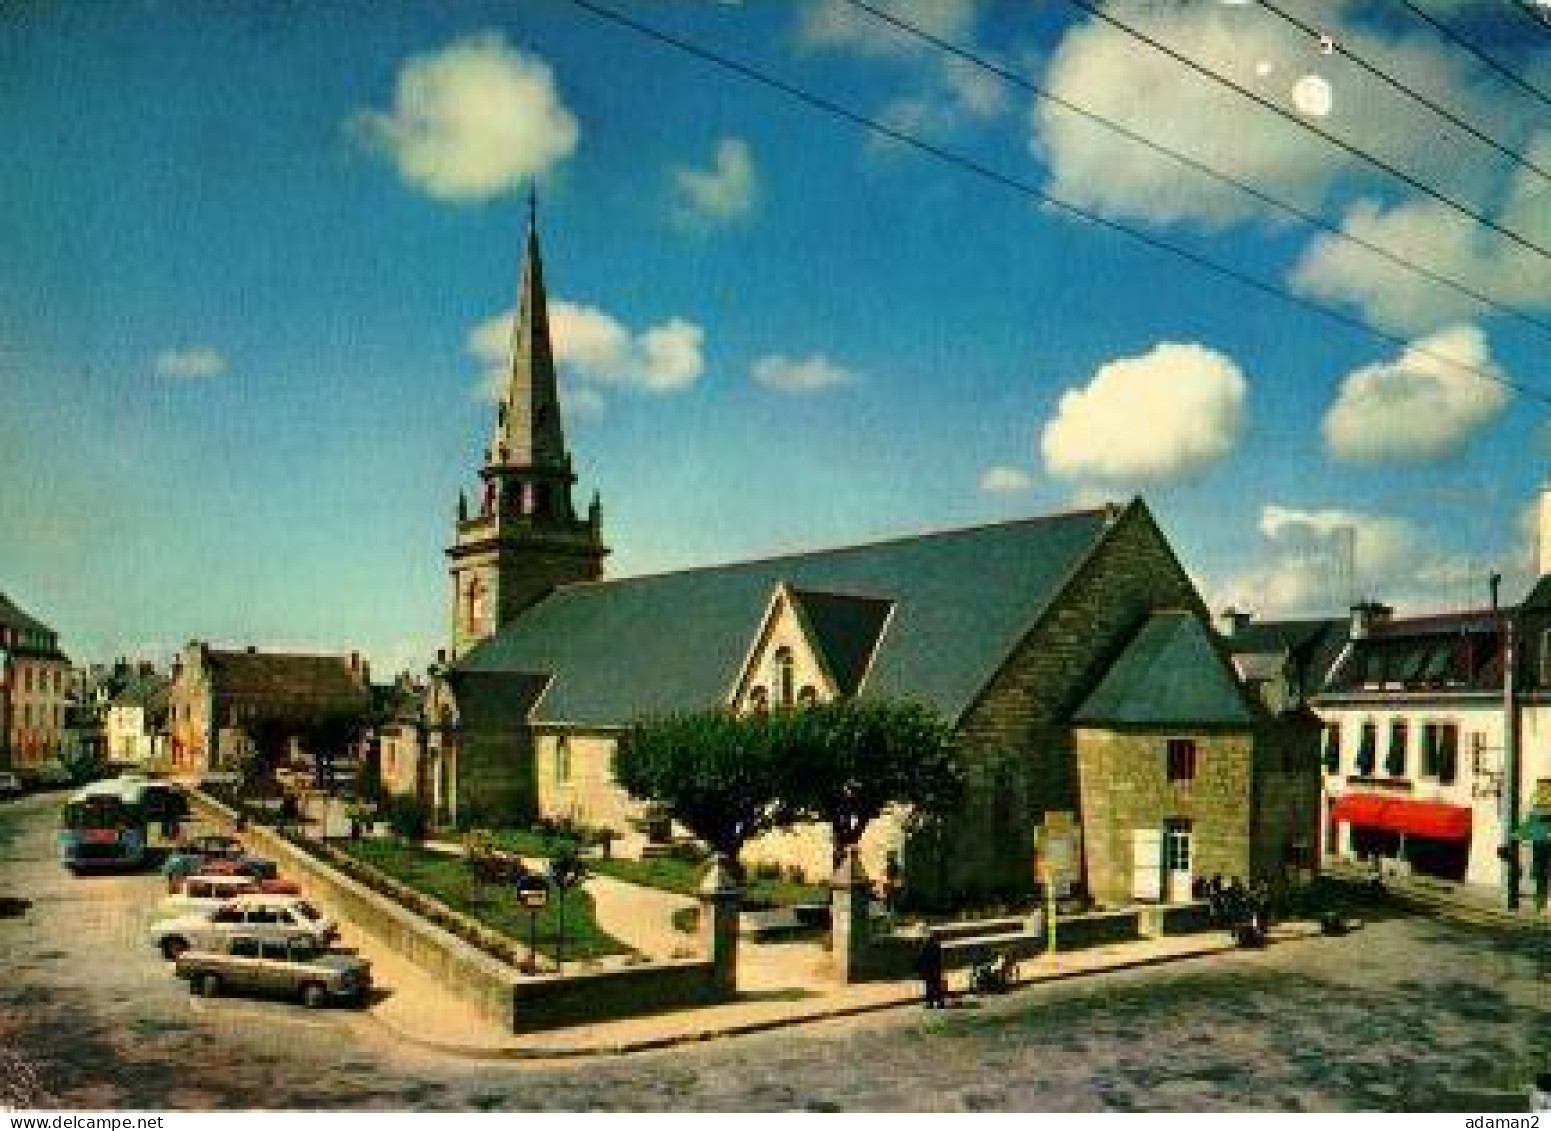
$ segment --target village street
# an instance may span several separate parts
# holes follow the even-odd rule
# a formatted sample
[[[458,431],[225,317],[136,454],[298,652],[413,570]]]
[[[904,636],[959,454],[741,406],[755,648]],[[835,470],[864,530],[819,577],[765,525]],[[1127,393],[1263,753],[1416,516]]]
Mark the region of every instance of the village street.
[[[24,917],[0,919],[0,1062],[10,1082],[29,1072],[43,1092],[33,1102],[78,1109],[347,1108],[353,1109],[874,1110],[1524,1110],[1526,1080],[1549,1063],[1551,935],[1443,924],[1415,916],[1376,920],[1346,939],[1318,939],[1157,968],[1050,985],[935,1015],[905,1009],[629,1057],[535,1064],[464,1061],[407,1046],[359,1010],[312,1012],[282,1002],[192,998],[142,939],[142,919],[162,883],[155,875],[73,878],[53,858],[56,797],[43,794],[0,807],[0,894],[32,901]]]

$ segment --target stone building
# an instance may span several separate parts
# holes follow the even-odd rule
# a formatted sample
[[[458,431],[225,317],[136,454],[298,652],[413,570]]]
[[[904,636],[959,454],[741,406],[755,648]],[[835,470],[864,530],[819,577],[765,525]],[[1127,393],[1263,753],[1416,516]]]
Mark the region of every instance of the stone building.
[[[234,771],[257,733],[269,730],[288,739],[335,743],[342,750],[371,719],[371,696],[368,664],[354,652],[346,656],[268,653],[252,647],[242,650],[218,650],[198,641],[189,643],[174,662],[168,698],[169,757],[172,770],[186,775]]]
[[[69,660],[59,648],[56,632],[0,594],[0,769],[9,769],[26,776],[60,756],[71,670]]]
[[[1037,853],[1070,862],[1074,882],[1101,880],[1106,898],[1130,897],[1135,882],[1083,871],[1070,834],[1100,813],[1099,843],[1146,828],[1158,835],[1155,869],[1162,879],[1164,830],[1185,831],[1171,842],[1182,871],[1198,852],[1240,874],[1261,874],[1303,861],[1316,815],[1306,790],[1292,790],[1287,806],[1259,794],[1283,788],[1282,773],[1305,774],[1317,799],[1316,749],[1306,727],[1292,729],[1246,696],[1207,632],[1203,604],[1143,502],[653,576],[601,580],[601,516],[596,500],[585,522],[570,511],[573,475],[561,428],[535,233],[530,226],[510,375],[482,470],[485,497],[473,518],[461,498],[452,557],[453,655],[433,691],[426,756],[437,821],[507,825],[545,815],[626,831],[644,815],[613,781],[612,756],[621,730],[643,716],[692,709],[799,709],[804,702],[868,695],[914,698],[950,720],[969,771],[970,787],[960,813],[934,834],[908,836],[897,817],[876,822],[861,846],[866,867],[878,875],[888,851],[901,854],[907,888],[924,897],[1024,892],[1034,884]],[[1110,674],[1154,641],[1155,624],[1189,626],[1184,651],[1165,653],[1206,669],[1197,681],[1215,688],[1209,717],[1150,717],[1139,732],[1123,718],[1076,716]],[[1165,766],[1166,746],[1176,740],[1196,743],[1210,801],[1168,793],[1150,807],[1104,810],[1096,798]],[[823,830],[800,829],[752,843],[746,855],[826,876],[831,856]],[[1229,828],[1218,810],[1251,815]],[[1103,752],[1083,761],[1084,742]],[[1202,822],[1193,842],[1186,821]]]

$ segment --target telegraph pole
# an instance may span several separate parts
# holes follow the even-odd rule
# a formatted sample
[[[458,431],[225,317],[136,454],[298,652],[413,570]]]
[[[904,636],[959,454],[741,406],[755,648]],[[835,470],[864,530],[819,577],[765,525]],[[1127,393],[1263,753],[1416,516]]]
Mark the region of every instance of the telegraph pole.
[[[1519,804],[1518,713],[1517,708],[1515,658],[1516,648],[1515,619],[1511,608],[1503,613],[1504,637],[1503,662],[1503,701],[1504,719],[1503,768],[1501,794],[1501,839],[1499,853],[1502,860],[1502,879],[1505,907],[1512,912],[1519,906],[1519,851],[1515,837]]]

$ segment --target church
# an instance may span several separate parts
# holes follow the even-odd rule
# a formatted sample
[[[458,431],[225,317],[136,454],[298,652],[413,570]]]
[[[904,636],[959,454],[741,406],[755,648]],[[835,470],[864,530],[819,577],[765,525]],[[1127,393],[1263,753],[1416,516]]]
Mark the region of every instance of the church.
[[[512,825],[547,817],[627,832],[640,824],[644,808],[613,782],[615,740],[634,720],[675,711],[801,709],[804,703],[856,696],[907,697],[929,704],[951,723],[970,786],[958,812],[928,835],[896,817],[876,821],[861,845],[864,868],[877,877],[891,852],[902,863],[906,891],[924,900],[969,902],[1026,894],[1043,867],[1053,882],[1104,903],[1187,898],[1197,877],[1274,875],[1309,863],[1319,815],[1318,729],[1303,715],[1279,715],[1250,693],[1229,663],[1194,586],[1143,500],[1014,521],[646,576],[606,579],[602,506],[595,493],[584,515],[575,506],[576,475],[564,434],[536,220],[531,205],[510,364],[474,495],[459,494],[450,560],[451,643],[432,690],[423,775],[433,822],[447,826]],[[799,827],[750,843],[744,863],[770,862],[821,880],[831,861],[825,830]]]

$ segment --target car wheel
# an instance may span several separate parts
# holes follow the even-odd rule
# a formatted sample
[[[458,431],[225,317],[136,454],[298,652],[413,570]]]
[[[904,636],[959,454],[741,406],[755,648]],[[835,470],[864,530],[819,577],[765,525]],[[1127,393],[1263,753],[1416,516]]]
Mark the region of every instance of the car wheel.
[[[201,996],[208,998],[218,997],[222,989],[221,980],[216,974],[205,974],[199,978],[197,982]]]
[[[302,989],[302,1001],[307,1008],[314,1009],[320,1008],[326,1004],[328,996],[326,991],[322,985],[317,983],[309,983]]]
[[[164,958],[170,961],[175,961],[190,948],[187,941],[180,937],[170,937],[161,941],[160,948]]]

